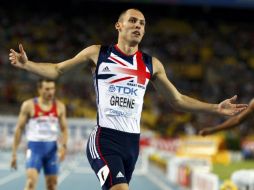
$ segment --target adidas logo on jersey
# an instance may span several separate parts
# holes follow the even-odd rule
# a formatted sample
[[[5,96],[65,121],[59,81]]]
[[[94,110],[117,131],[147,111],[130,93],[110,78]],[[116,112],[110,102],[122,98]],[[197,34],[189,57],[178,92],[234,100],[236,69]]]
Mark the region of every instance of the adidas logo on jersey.
[[[117,178],[121,178],[125,176],[119,171],[116,177]]]
[[[109,72],[110,70],[107,65],[102,71],[103,72]]]

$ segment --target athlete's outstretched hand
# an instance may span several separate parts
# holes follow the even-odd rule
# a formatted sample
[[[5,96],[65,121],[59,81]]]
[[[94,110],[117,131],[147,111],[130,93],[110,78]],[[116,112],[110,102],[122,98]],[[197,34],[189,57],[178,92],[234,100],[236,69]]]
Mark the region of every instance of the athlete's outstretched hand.
[[[19,52],[14,51],[16,50],[10,49],[9,59],[12,65],[19,68],[24,68],[25,64],[29,61],[28,60],[26,53],[23,48],[22,44],[19,44]]]
[[[236,98],[237,100],[237,95],[236,95],[231,98],[227,99],[223,101],[219,104],[219,113],[226,116],[232,116],[246,109],[249,106],[246,104],[235,104]]]

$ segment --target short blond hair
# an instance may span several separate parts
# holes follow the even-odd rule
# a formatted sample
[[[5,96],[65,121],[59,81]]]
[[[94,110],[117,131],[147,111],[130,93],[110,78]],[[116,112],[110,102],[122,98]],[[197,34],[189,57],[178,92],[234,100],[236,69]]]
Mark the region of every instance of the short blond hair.
[[[135,10],[141,12],[141,13],[143,12],[136,8],[130,8],[128,9],[127,9],[121,12],[120,16],[119,14],[118,22],[121,22],[122,20],[122,19],[127,12],[127,11],[131,10]]]

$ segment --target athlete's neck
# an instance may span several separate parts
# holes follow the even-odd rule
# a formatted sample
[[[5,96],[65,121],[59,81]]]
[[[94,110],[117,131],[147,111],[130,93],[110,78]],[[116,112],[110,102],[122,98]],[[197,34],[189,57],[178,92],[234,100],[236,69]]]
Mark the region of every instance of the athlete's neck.
[[[38,97],[38,100],[39,104],[47,106],[51,106],[52,104],[52,100],[48,100],[41,98],[43,97]]]
[[[120,43],[118,42],[116,45],[123,53],[127,55],[131,55],[135,54],[138,50],[138,45],[132,46],[130,46],[126,44]]]

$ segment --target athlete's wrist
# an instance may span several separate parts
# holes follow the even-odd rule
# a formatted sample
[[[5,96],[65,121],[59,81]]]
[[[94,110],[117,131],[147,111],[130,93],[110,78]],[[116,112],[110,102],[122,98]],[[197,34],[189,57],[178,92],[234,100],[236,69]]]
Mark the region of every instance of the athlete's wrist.
[[[31,62],[33,62],[28,60],[24,63],[23,68],[25,70],[30,71],[31,69]]]
[[[222,109],[220,105],[221,104],[211,104],[211,108],[212,112],[216,114],[221,115],[221,109]]]

